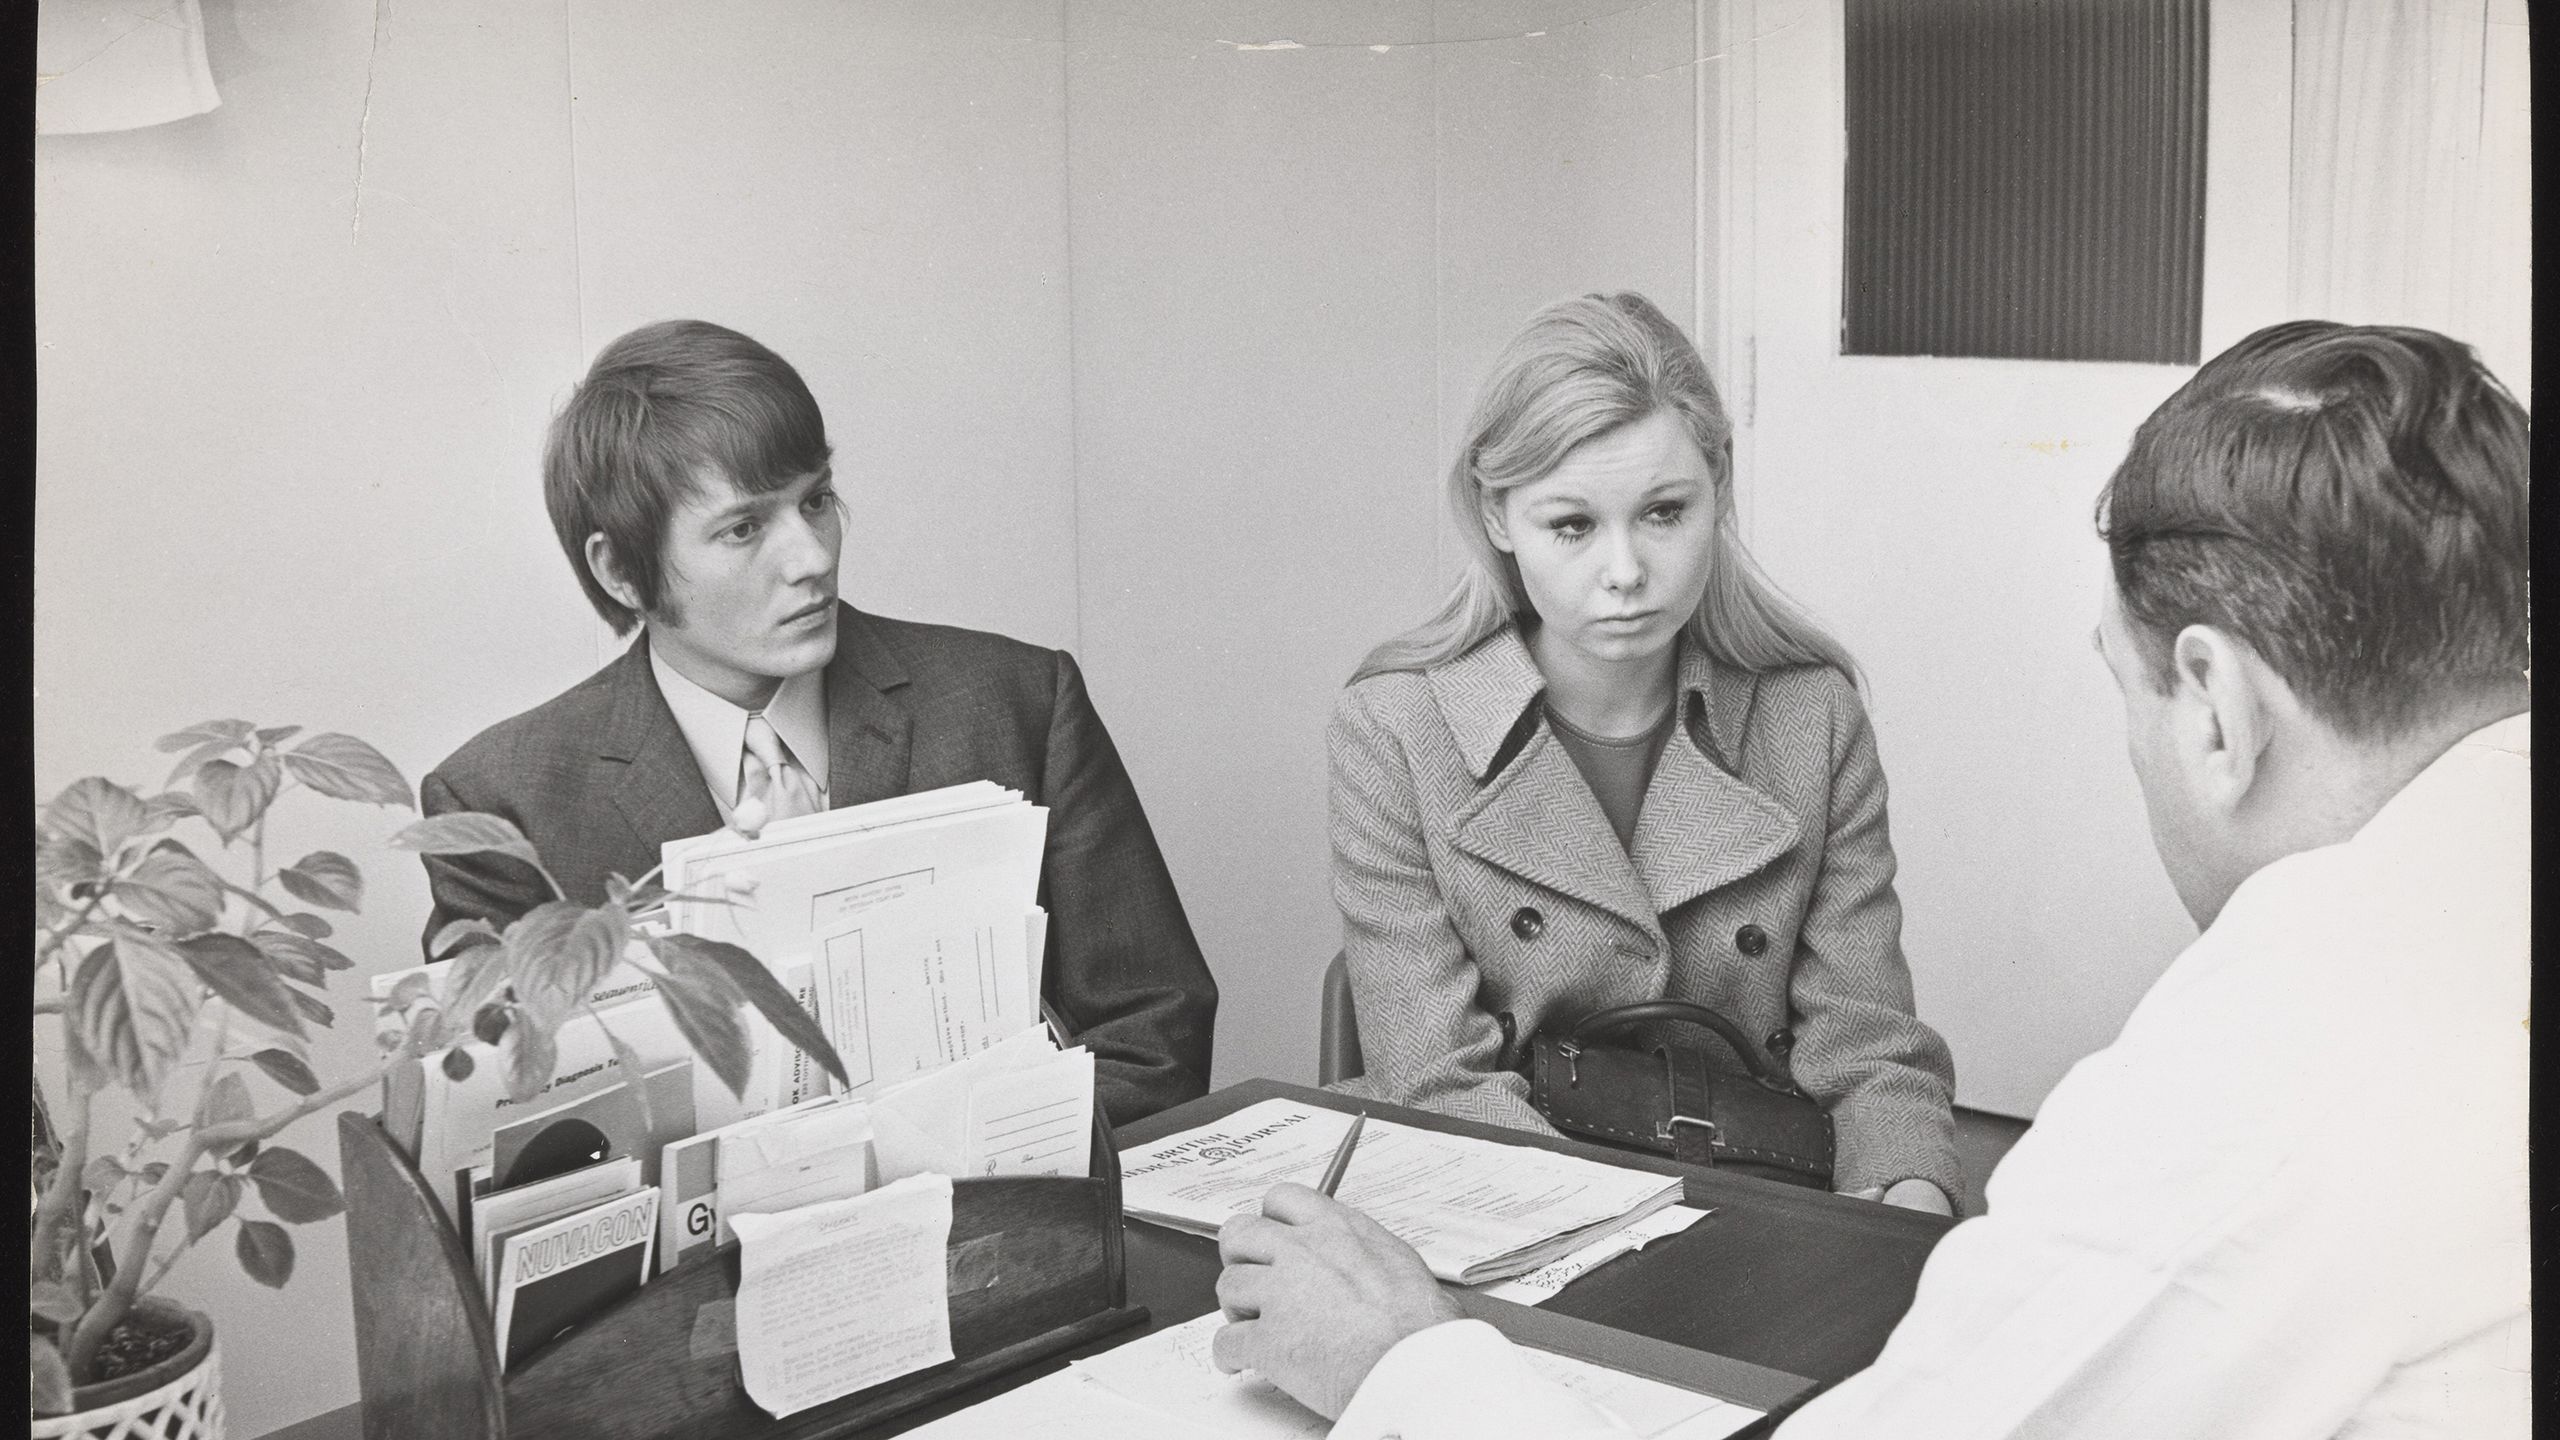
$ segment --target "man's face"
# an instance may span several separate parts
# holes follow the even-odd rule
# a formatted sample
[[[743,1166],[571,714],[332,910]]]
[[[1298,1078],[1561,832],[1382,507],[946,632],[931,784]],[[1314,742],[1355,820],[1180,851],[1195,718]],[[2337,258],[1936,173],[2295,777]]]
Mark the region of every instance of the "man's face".
[[[782,680],[823,667],[833,656],[837,638],[835,601],[843,519],[829,469],[823,467],[763,494],[747,494],[718,472],[706,473],[695,495],[670,517],[663,546],[664,578],[659,606],[647,616],[651,645],[676,671],[734,704],[753,709],[765,704]]]
[[[2229,888],[2218,882],[2222,835],[2208,808],[2199,803],[2180,729],[2196,719],[2182,710],[2175,692],[2157,689],[2111,587],[2092,640],[2112,674],[2124,704],[2127,751],[2145,804],[2154,847],[2183,905],[2200,926],[2209,924]]]

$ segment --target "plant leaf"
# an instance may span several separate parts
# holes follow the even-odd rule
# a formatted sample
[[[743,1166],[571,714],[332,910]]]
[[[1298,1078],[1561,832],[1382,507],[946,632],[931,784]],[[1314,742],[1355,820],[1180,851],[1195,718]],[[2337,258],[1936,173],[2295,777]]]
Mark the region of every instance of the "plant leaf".
[[[290,931],[262,930],[249,935],[248,940],[284,978],[315,987],[325,986],[326,971],[349,968],[353,962],[332,947]]]
[[[297,725],[284,725],[286,726],[264,727],[254,732],[259,743],[267,745],[275,745],[301,732],[304,727]]]
[[[129,875],[113,884],[111,894],[130,916],[171,934],[192,935],[217,923],[224,904],[220,882],[214,872],[184,847],[165,842],[147,854]]]
[[[80,1175],[83,1188],[96,1195],[103,1196],[125,1182],[130,1173],[116,1155],[99,1155],[90,1159]]]
[[[44,889],[67,889],[76,885],[98,883],[106,878],[103,857],[89,841],[70,838],[45,839],[40,836],[35,850],[38,885]]]
[[[281,756],[293,776],[320,793],[342,799],[416,808],[410,786],[396,767],[373,746],[350,735],[326,732],[309,738]]]
[[[56,838],[84,841],[101,857],[113,855],[120,846],[147,826],[150,817],[143,801],[131,791],[99,776],[77,779],[43,809],[41,820],[46,831]]]
[[[245,1082],[237,1071],[225,1071],[213,1083],[205,1099],[200,1124],[219,1125],[255,1118],[255,1107]]]
[[[289,1034],[302,1034],[294,998],[260,950],[253,943],[236,936],[217,932],[196,936],[173,947],[216,994],[251,1018]]]
[[[360,909],[364,879],[353,862],[336,852],[320,851],[311,853],[278,873],[278,879],[289,893],[309,904],[353,913]]]
[[[479,1009],[504,990],[511,976],[510,952],[504,945],[471,945],[455,958],[453,970],[448,973],[441,1002],[445,1019],[436,1038],[442,1040],[468,1026]]]
[[[519,1104],[534,1100],[549,1082],[557,1067],[556,1039],[552,1029],[530,1022],[530,1017],[520,1016],[518,1022],[510,1026],[507,1036],[509,1096]]]
[[[480,812],[457,812],[427,817],[405,827],[389,840],[390,846],[423,854],[464,854],[496,852],[539,866],[539,856],[534,846],[515,825],[501,817]]]
[[[573,944],[591,948],[596,939],[576,940],[586,909],[570,902],[555,900],[536,906],[507,928],[504,936],[508,966],[517,1000],[537,1027],[547,1033],[555,1028],[590,994],[590,987],[574,984],[574,977],[585,968],[579,955],[568,953]],[[461,1008],[449,1001],[449,1010]]]
[[[334,1023],[334,1010],[326,1002],[301,990],[288,987],[286,991],[289,1001],[300,1016],[323,1028],[331,1027]]]
[[[273,1222],[244,1219],[239,1224],[235,1252],[244,1271],[255,1281],[268,1287],[281,1289],[290,1279],[294,1268],[294,1247],[289,1232]]]
[[[203,765],[194,778],[193,793],[204,818],[226,842],[248,831],[280,791],[280,779],[271,762],[262,757],[261,761],[245,767],[228,760],[214,759]]]
[[[717,966],[694,966],[685,968],[669,967],[658,983],[659,993],[688,1044],[710,1067],[722,1083],[741,1096],[751,1068],[751,1044],[740,1014],[746,999]]]
[[[317,940],[330,938],[335,928],[321,916],[305,912],[291,912],[276,918],[279,923],[308,938]]]
[[[239,747],[239,742],[214,738],[190,750],[175,763],[163,783],[165,787],[175,787],[191,782],[207,762],[226,755]]]
[[[429,944],[430,959],[450,958],[466,945],[478,945],[501,941],[502,937],[498,929],[485,918],[467,917],[452,921],[440,929]]]
[[[803,1009],[764,964],[741,947],[689,935],[675,934],[650,938],[650,949],[669,974],[683,968],[718,967],[787,1041],[816,1060],[840,1083],[848,1083],[843,1063],[813,1016]]]
[[[144,933],[122,928],[115,939],[92,950],[75,971],[67,998],[79,1048],[137,1095],[149,1096],[183,1047],[200,998],[192,970],[176,949]]]
[[[293,1224],[309,1224],[343,1212],[345,1203],[335,1182],[315,1163],[295,1150],[271,1146],[260,1151],[247,1167],[247,1176],[256,1185],[262,1204],[279,1218]]]
[[[657,1127],[649,1097],[650,1086],[640,1083],[644,1070],[643,1058],[609,1026],[590,1004],[585,1010],[605,1035],[615,1055],[622,1079],[630,1084],[630,1093],[637,1102],[642,1134],[655,1134]]]
[[[228,745],[238,745],[254,732],[252,722],[235,719],[225,719],[197,723],[159,738],[155,748],[164,753],[171,753],[194,746],[220,741]]]
[[[245,1185],[239,1177],[210,1169],[193,1172],[182,1187],[180,1194],[187,1226],[188,1243],[198,1241],[233,1214]]]
[[[316,1094],[320,1087],[318,1079],[304,1060],[284,1050],[270,1048],[255,1052],[248,1058],[263,1072],[285,1089],[299,1096]]]
[[[69,1414],[74,1404],[73,1386],[67,1366],[53,1341],[43,1336],[31,1335],[31,1409],[34,1414],[50,1416]]]

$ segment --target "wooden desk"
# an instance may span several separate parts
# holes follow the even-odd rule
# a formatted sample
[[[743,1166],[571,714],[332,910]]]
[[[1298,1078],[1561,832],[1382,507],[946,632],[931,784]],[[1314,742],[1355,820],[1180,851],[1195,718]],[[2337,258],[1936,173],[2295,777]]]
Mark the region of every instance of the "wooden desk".
[[[1683,1178],[1688,1203],[1716,1212],[1705,1221],[1578,1279],[1541,1308],[1833,1384],[1869,1364],[1908,1305],[1925,1257],[1951,1220],[1567,1140],[1548,1138],[1385,1104],[1362,1104],[1310,1087],[1254,1079],[1126,1127],[1114,1137],[1123,1150],[1203,1124],[1265,1099],[1286,1098],[1419,1126],[1575,1154]],[[1131,1220],[1125,1227],[1128,1301],[1148,1308],[1154,1329],[1179,1323],[1214,1309],[1218,1265],[1215,1242]],[[866,1433],[891,1436],[1060,1368],[1064,1360],[1037,1365]],[[303,1440],[356,1436],[355,1406],[279,1432]],[[1076,1354],[1099,1352],[1143,1332],[1123,1331]]]

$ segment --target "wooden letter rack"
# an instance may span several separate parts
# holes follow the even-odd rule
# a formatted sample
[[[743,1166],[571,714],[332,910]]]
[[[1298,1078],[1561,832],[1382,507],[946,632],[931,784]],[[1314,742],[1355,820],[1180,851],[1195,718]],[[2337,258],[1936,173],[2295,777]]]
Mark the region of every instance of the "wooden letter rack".
[[[730,1316],[705,1309],[733,1303],[740,1278],[736,1243],[697,1253],[503,1374],[490,1311],[464,1249],[409,1158],[372,1116],[349,1112],[339,1118],[365,1440],[673,1440],[815,1440],[846,1435],[1148,1318],[1125,1302],[1119,1170],[1107,1123],[1097,1107],[1090,1175],[1083,1177],[979,1177],[954,1180],[952,1229],[946,1256],[953,1359],[776,1421],[747,1396],[739,1380]]]

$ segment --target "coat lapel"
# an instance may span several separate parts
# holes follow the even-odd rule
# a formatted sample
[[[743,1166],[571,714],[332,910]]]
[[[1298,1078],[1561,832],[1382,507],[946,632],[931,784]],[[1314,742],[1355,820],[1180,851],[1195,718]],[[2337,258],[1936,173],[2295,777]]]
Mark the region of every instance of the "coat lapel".
[[[1625,852],[1569,755],[1541,719],[1513,759],[1496,773],[1487,775],[1526,709],[1539,701],[1545,684],[1517,630],[1505,630],[1456,660],[1427,672],[1435,699],[1470,770],[1484,786],[1457,816],[1453,842],[1461,851],[1531,881],[1614,913],[1650,933],[1659,924]]]
[[[1799,822],[1785,807],[1732,773],[1758,680],[1750,672],[1716,665],[1694,645],[1683,645],[1680,691],[1684,722],[1665,745],[1638,817],[1633,853],[1636,870],[1657,912],[1666,914],[1695,897],[1754,873],[1802,841]]]
[[[689,745],[659,690],[650,667],[646,636],[631,646],[616,668],[613,703],[600,753],[607,759],[624,762],[623,772],[612,788],[613,803],[639,837],[691,837],[718,829],[722,822]]]
[[[861,611],[839,602],[838,647],[824,674],[829,736],[829,802],[832,809],[906,794],[912,747],[911,719],[907,709],[889,694],[909,681],[905,668]]]

